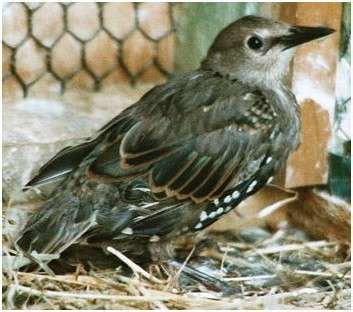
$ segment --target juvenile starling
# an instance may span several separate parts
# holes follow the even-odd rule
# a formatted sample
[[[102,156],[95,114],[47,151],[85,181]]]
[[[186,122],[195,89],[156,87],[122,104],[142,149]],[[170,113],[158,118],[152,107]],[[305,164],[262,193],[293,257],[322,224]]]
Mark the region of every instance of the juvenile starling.
[[[198,231],[208,226],[233,209],[242,201],[272,181],[274,174],[285,162],[288,156],[299,145],[300,116],[295,97],[283,83],[295,46],[331,34],[333,29],[321,27],[298,27],[256,16],[246,16],[234,22],[220,32],[213,43],[199,69],[176,77],[150,90],[139,101],[122,112],[81,144],[65,148],[40,169],[38,173],[25,187],[35,187],[61,179],[62,181],[39,211],[32,216],[16,243],[23,249],[30,252],[35,250],[40,253],[61,253],[70,246],[84,245],[94,249],[103,249],[110,245],[115,247],[133,259],[159,258],[156,249],[150,247],[179,235]]]

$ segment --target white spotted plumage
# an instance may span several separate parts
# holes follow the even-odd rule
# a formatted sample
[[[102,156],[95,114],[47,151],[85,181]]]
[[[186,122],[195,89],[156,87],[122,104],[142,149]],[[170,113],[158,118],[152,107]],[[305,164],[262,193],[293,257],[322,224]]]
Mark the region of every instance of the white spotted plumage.
[[[225,212],[229,212],[232,208],[231,206],[227,206],[225,209]]]
[[[233,198],[229,195],[227,195],[224,199],[224,203],[230,203],[232,199]]]
[[[224,210],[224,208],[223,207],[219,207],[216,212],[218,215],[222,214]]]
[[[240,192],[236,190],[232,193],[232,198],[235,199],[239,198],[240,194]]]
[[[127,235],[132,235],[133,233],[133,231],[131,227],[127,227],[125,228],[120,232]]]
[[[197,223],[194,227],[195,229],[199,229],[202,228],[202,223],[201,222]]]
[[[217,216],[217,212],[215,211],[214,211],[209,214],[209,218],[212,219]]]
[[[269,177],[266,183],[268,184],[272,182],[274,179],[274,177],[272,176],[270,177]]]
[[[201,222],[207,219],[208,217],[207,213],[205,212],[207,211],[202,211],[199,218]]]
[[[150,237],[149,241],[152,242],[157,242],[161,239],[160,238],[158,235],[154,235]]]
[[[272,161],[272,157],[270,155],[266,160],[266,164],[268,164]]]
[[[248,193],[252,191],[253,191],[254,187],[256,186],[257,182],[255,179],[254,181],[252,181],[248,188],[246,192]]]

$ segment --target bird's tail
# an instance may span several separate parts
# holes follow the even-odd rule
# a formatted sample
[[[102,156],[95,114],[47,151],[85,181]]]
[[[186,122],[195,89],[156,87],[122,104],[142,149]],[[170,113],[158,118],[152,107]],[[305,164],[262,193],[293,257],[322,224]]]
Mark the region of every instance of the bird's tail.
[[[57,193],[42,206],[39,211],[32,215],[16,242],[17,246],[24,251],[30,253],[34,251],[41,253],[60,253],[73,244],[89,230],[96,225],[96,214],[88,205],[83,209],[82,205],[78,199],[69,191],[64,191],[61,193]]]

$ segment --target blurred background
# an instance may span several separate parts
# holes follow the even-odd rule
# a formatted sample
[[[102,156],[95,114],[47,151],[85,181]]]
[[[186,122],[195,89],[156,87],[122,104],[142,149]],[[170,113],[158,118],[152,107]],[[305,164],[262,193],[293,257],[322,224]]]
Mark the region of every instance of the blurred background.
[[[267,188],[239,208],[244,217],[233,214],[213,228],[219,230],[240,228],[243,224],[267,222],[275,227],[285,219],[318,237],[339,239],[349,242],[350,220],[346,202],[350,201],[350,22],[351,3],[60,3],[17,3],[3,4],[2,62],[3,71],[3,202],[6,208],[6,223],[10,232],[25,222],[27,212],[36,207],[50,191],[22,193],[21,189],[38,168],[62,148],[92,133],[133,102],[154,85],[162,82],[177,73],[197,68],[216,34],[225,26],[242,16],[250,14],[260,15],[300,25],[314,26],[321,25],[337,29],[335,35],[299,48],[292,64],[288,80],[301,106],[303,126],[301,147],[291,157],[286,167],[276,180],[277,185],[291,188],[296,194],[289,209],[286,204],[263,220],[254,218],[260,209],[279,201],[294,198],[293,193]]]

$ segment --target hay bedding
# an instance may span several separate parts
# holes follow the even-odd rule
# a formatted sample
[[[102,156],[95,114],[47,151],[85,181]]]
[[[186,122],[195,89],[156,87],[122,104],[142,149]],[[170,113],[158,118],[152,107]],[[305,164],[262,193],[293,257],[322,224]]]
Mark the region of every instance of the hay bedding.
[[[228,233],[218,234],[209,234],[207,239],[213,242],[200,250],[194,248],[189,264],[204,272],[227,282],[233,289],[233,294],[225,296],[217,292],[206,289],[204,285],[197,283],[178,271],[171,271],[162,266],[150,266],[148,272],[127,259],[123,258],[120,253],[112,248],[111,252],[123,260],[124,264],[112,270],[103,270],[94,268],[87,272],[79,265],[75,273],[53,276],[44,272],[21,272],[11,267],[10,261],[3,268],[3,309],[265,309],[307,308],[324,309],[348,309],[350,305],[350,261],[342,261],[342,255],[337,243],[322,241],[311,241],[299,230],[284,228],[272,233],[260,228],[246,228],[236,236]],[[185,241],[185,248],[190,248],[190,242]],[[9,255],[10,250],[6,249],[5,254]]]

